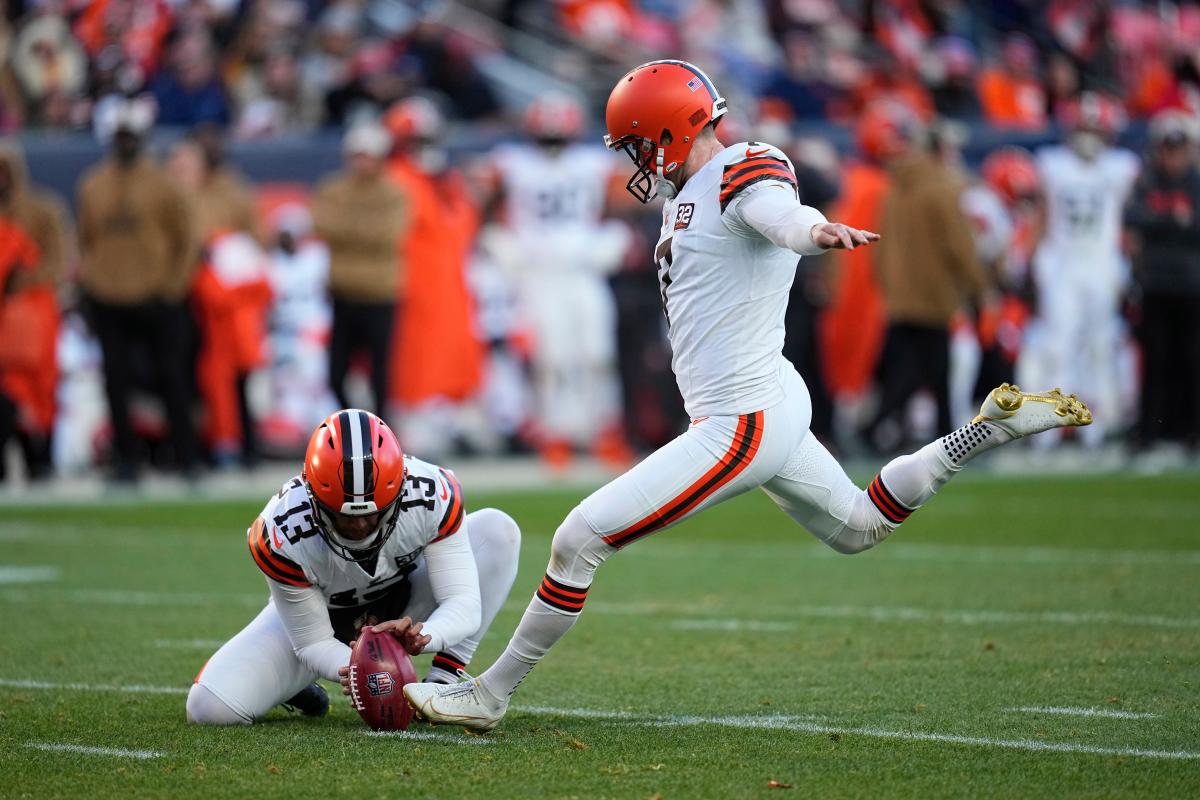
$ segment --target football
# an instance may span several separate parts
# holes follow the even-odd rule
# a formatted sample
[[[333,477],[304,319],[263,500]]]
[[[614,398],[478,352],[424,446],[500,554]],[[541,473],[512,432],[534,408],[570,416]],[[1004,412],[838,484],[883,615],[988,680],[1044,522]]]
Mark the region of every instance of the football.
[[[411,722],[413,713],[402,692],[403,685],[417,681],[417,676],[410,657],[399,641],[389,633],[376,633],[364,628],[352,649],[349,667],[350,690],[352,704],[367,725],[377,731],[406,730]]]

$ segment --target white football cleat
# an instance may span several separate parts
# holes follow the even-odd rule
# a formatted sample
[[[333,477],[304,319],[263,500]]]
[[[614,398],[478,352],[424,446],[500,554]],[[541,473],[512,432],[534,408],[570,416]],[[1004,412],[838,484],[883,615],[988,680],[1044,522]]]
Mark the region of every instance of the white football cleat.
[[[1005,383],[992,390],[982,404],[979,415],[974,418],[974,422],[990,422],[1016,438],[1038,433],[1053,428],[1091,425],[1093,418],[1089,408],[1073,394],[1065,396],[1059,388],[1043,393],[1023,393],[1018,386]]]
[[[414,683],[404,686],[403,692],[416,716],[434,725],[461,725],[470,732],[485,733],[495,727],[505,715],[508,702],[498,700],[489,692],[481,686],[478,679],[469,678],[454,685],[427,683]]]

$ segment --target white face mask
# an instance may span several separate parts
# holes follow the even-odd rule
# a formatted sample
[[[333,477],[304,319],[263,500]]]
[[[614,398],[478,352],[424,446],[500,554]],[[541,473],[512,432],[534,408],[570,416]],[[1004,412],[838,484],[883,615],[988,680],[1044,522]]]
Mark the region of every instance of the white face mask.
[[[1084,159],[1090,161],[1095,159],[1103,150],[1105,146],[1105,141],[1100,135],[1090,131],[1078,131],[1071,134],[1069,141],[1070,148]]]

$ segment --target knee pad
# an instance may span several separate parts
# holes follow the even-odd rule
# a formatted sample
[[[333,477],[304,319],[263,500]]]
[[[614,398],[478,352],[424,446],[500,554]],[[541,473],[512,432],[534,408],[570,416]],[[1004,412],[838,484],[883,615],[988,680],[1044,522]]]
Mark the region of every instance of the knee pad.
[[[888,521],[870,499],[866,492],[860,491],[852,505],[846,521],[834,535],[824,542],[829,546],[841,554],[857,554],[873,547],[892,533],[897,526]]]
[[[576,506],[570,513],[556,531],[552,541],[551,557],[547,573],[552,577],[573,586],[590,586],[596,569],[616,549],[606,543],[593,529]]]
[[[196,682],[190,689],[186,702],[186,715],[189,723],[201,725],[249,725],[254,721],[237,712],[206,687]]]

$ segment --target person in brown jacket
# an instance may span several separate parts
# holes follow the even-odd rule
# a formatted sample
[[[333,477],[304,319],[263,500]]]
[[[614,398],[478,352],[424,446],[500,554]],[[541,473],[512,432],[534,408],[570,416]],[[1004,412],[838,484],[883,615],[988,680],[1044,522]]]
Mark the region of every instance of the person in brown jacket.
[[[216,236],[237,231],[246,233],[257,240],[261,239],[253,189],[242,175],[227,162],[221,131],[214,126],[204,125],[193,130],[184,138],[176,142],[169,155],[166,165],[168,172],[182,182],[182,187],[188,198],[193,217],[193,233],[201,247],[209,247]]]
[[[267,257],[258,246],[258,222],[251,188],[234,169],[226,165],[219,130],[201,126],[173,145],[165,166],[188,198],[194,221],[194,231],[201,246],[200,262],[191,286],[191,306],[196,317],[199,348],[196,369],[197,386],[204,408],[201,434],[214,465],[220,469],[238,462],[253,467],[258,461],[256,421],[251,412],[248,391],[249,374],[261,365],[265,355],[266,324],[265,313],[272,297],[266,271]]]
[[[333,308],[329,358],[329,381],[341,407],[351,407],[344,388],[351,356],[362,349],[369,354],[374,412],[383,416],[389,387],[390,348],[396,316],[396,299],[401,293],[404,265],[398,263],[399,243],[409,224],[408,198],[387,178],[384,161],[391,148],[390,134],[380,125],[360,125],[347,132],[343,146],[348,168],[325,179],[315,191],[312,206],[316,236],[326,242],[330,253],[329,286]]]
[[[78,189],[78,228],[82,263],[80,279],[93,328],[102,348],[106,391],[114,437],[114,477],[121,482],[137,478],[136,443],[129,417],[129,390],[132,380],[131,353],[144,349],[149,354],[154,378],[164,400],[176,463],[186,475],[192,471],[195,457],[194,432],[190,414],[188,338],[188,310],[185,299],[196,260],[196,245],[189,208],[183,195],[163,169],[142,153],[143,138],[152,120],[146,108],[130,101],[117,110],[110,157],[84,175]]]
[[[0,384],[9,388],[20,409],[21,424],[16,432],[26,464],[27,476],[32,479],[46,478],[51,471],[50,442],[56,409],[57,367],[56,355],[59,320],[58,289],[65,275],[67,255],[65,206],[56,195],[29,184],[23,152],[15,141],[3,140],[0,144],[0,217],[21,229],[36,244],[37,262],[21,275],[14,294],[8,300],[4,322],[0,326]]]
[[[893,154],[887,163],[892,182],[883,202],[880,231],[883,237],[876,251],[875,269],[887,312],[888,324],[880,370],[881,385],[880,410],[867,432],[872,444],[883,449],[899,448],[909,444],[903,422],[908,401],[922,387],[933,392],[937,406],[937,436],[951,431],[949,400],[949,321],[956,311],[965,306],[977,308],[984,298],[985,275],[977,259],[970,225],[960,208],[961,180],[918,142],[918,128],[899,112],[891,123],[895,126]]]

